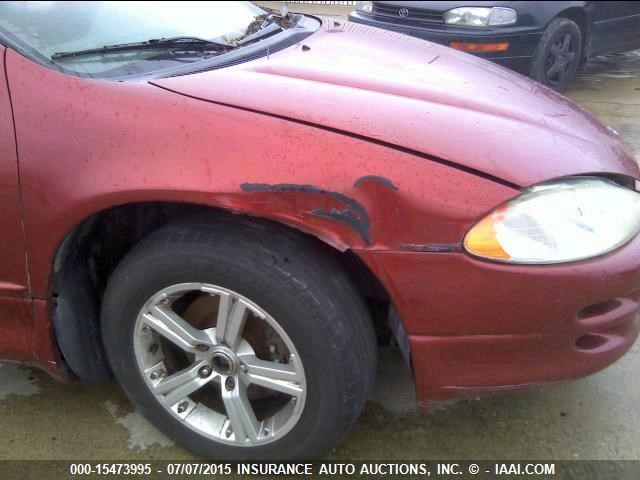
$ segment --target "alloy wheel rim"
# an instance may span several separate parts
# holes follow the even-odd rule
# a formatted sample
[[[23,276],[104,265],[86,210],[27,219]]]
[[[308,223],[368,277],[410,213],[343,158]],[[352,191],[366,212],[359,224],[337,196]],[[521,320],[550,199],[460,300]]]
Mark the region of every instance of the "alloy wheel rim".
[[[138,315],[134,329],[134,351],[139,371],[156,400],[169,412],[191,430],[208,438],[230,445],[248,447],[271,443],[285,436],[298,422],[304,409],[307,389],[303,365],[292,341],[275,319],[251,300],[229,289],[205,283],[183,283],[168,287],[154,294],[144,305]]]
[[[545,74],[549,83],[553,85],[557,85],[563,82],[568,76],[573,64],[576,60],[575,44],[575,40],[570,33],[564,33],[557,38],[551,46],[545,64]]]

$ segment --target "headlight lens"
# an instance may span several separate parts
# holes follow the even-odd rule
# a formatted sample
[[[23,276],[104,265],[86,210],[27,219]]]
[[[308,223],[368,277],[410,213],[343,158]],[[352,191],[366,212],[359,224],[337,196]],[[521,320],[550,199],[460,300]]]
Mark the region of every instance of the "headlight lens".
[[[444,17],[445,24],[476,27],[497,26],[502,26],[515,24],[517,20],[517,13],[514,9],[501,7],[495,7],[491,8],[485,7],[460,7],[445,12]]]
[[[613,250],[629,241],[640,232],[640,194],[609,181],[595,177],[572,177],[558,181],[546,183],[527,189],[523,194],[501,206],[474,225],[464,238],[464,247],[469,253],[482,258],[511,263],[544,264],[569,262],[598,256]]]
[[[501,26],[512,25],[516,23],[517,19],[517,14],[516,10],[509,8],[499,7],[495,7],[491,9],[488,21],[488,26]]]
[[[373,6],[371,1],[357,1],[356,4],[356,9],[363,12],[367,13],[371,13],[373,9]]]

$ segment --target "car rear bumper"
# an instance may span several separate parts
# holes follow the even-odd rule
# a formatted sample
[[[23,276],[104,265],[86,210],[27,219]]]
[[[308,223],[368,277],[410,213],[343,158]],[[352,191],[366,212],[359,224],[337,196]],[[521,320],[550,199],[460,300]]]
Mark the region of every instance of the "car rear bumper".
[[[461,253],[359,252],[367,264],[380,275],[398,310],[408,334],[417,393],[419,403],[426,406],[433,402],[491,391],[511,390],[582,377],[606,367],[623,355],[633,344],[640,330],[640,237],[615,252],[595,260],[555,266],[512,266],[479,261]]]
[[[430,27],[404,24],[391,20],[384,20],[355,11],[349,15],[349,21],[366,25],[395,31],[447,46],[452,42],[481,43],[509,43],[508,49],[502,52],[480,53],[472,53],[475,55],[489,60],[521,73],[528,73],[532,58],[543,33],[539,29],[521,28],[513,28],[505,27],[483,31],[449,27],[441,25]]]

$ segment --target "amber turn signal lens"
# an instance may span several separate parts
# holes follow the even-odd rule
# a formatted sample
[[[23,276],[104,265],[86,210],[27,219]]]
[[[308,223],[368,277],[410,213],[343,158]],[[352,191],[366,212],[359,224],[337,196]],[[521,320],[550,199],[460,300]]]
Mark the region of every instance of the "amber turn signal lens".
[[[507,43],[476,43],[458,42],[452,41],[450,43],[450,47],[459,50],[467,52],[494,52],[507,51],[509,44]]]
[[[499,259],[501,260],[510,259],[511,257],[502,247],[498,241],[496,231],[494,227],[494,215],[488,215],[474,226],[466,235],[464,241],[464,247],[469,253],[486,258]]]

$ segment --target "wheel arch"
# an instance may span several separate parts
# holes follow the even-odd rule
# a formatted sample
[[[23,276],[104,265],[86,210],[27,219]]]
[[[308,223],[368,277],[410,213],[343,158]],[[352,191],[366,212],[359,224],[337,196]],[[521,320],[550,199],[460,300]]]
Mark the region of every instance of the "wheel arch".
[[[194,215],[209,215],[212,221],[221,216],[267,222],[275,228],[289,229],[307,240],[321,245],[328,255],[335,256],[356,285],[359,291],[367,300],[373,314],[377,333],[384,335],[391,334],[387,323],[390,301],[389,294],[374,272],[351,251],[340,235],[331,231],[327,233],[297,221],[289,221],[285,218],[276,218],[204,204],[164,201],[144,201],[118,204],[84,216],[70,228],[56,250],[53,260],[49,296],[52,302],[52,320],[55,340],[68,366],[81,380],[91,383],[99,383],[111,377],[111,372],[101,340],[99,319],[102,295],[113,269],[138,241],[159,228],[178,219]]]

